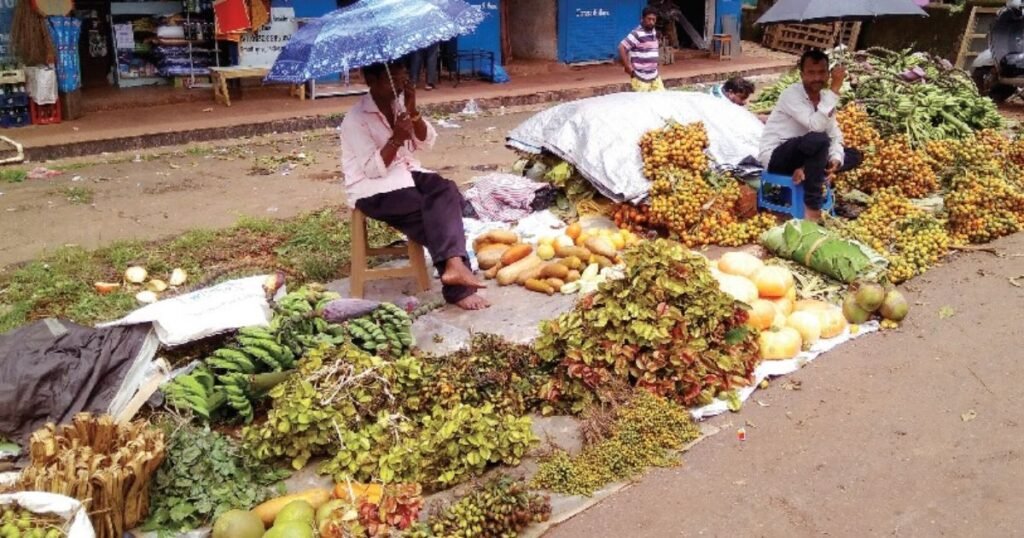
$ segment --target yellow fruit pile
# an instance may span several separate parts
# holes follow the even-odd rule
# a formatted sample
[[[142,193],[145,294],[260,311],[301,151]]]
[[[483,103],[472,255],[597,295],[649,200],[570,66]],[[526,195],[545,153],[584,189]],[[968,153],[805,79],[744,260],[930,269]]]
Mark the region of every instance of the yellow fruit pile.
[[[953,178],[948,192],[945,197],[945,207],[949,217],[949,229],[958,242],[984,243],[1020,231],[1024,226],[1024,190],[1007,179],[1006,175],[972,171],[968,171]]]
[[[913,198],[923,197],[938,190],[939,184],[935,170],[929,164],[930,159],[924,151],[913,149],[904,136],[881,140],[875,147],[876,151],[868,155],[857,175],[860,188],[870,194],[882,189],[894,187],[902,191],[905,196]]]
[[[846,227],[846,234],[873,248],[890,261],[888,276],[893,283],[902,282],[922,273],[935,264],[949,251],[950,239],[943,222],[924,210],[914,206],[897,188],[879,190],[873,197],[871,205],[853,222]]]
[[[865,109],[859,105],[851,105],[842,109],[836,116],[843,138],[845,147],[852,148],[865,151],[876,146],[881,140],[880,134],[873,126]]]
[[[713,244],[728,246],[738,246],[756,241],[760,234],[775,224],[775,220],[771,215],[763,214],[741,222],[739,206],[742,195],[739,182],[730,177],[712,177],[709,168],[709,160],[704,152],[708,144],[707,134],[702,122],[683,125],[671,123],[667,127],[646,133],[640,142],[645,174],[652,181],[650,210],[647,223],[664,227],[686,245],[692,247]]]

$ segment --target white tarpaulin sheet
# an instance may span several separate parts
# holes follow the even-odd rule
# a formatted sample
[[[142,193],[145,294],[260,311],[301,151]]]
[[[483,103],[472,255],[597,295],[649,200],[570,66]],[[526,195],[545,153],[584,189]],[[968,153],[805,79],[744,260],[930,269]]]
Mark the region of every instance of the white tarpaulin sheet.
[[[757,156],[763,125],[757,117],[745,109],[726,100],[702,93],[666,91],[646,93],[620,93],[570,102],[540,112],[511,131],[507,140],[508,146],[531,153],[549,152],[570,163],[605,196],[613,200],[636,202],[648,195],[649,183],[644,176],[639,141],[646,132],[663,127],[669,119],[683,124],[703,121],[708,133],[710,157],[719,165],[737,166],[744,158]]]

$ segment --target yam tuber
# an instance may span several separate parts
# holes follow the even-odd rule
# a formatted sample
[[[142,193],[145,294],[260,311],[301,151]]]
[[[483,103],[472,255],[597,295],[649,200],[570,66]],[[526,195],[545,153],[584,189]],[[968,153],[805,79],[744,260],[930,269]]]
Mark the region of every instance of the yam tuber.
[[[529,255],[533,252],[533,246],[526,244],[516,244],[505,251],[500,260],[504,265],[510,265],[515,263]]]
[[[476,255],[480,268],[486,270],[491,268],[500,263],[503,255],[510,247],[507,245],[498,243],[486,245],[476,252]]]
[[[615,257],[617,250],[612,242],[604,237],[597,236],[588,238],[583,245],[593,253],[609,259]]]
[[[528,290],[547,294],[548,295],[553,295],[555,290],[546,282],[539,280],[535,279],[531,279],[525,282],[525,286]]]
[[[529,254],[528,256],[512,264],[505,266],[497,272],[496,278],[500,286],[506,286],[515,283],[518,277],[522,272],[539,267],[544,263],[536,254]]]
[[[541,271],[540,276],[544,278],[552,278],[565,279],[569,272],[569,268],[558,262],[552,262],[554,263],[549,263],[543,266]]]
[[[538,266],[539,267],[534,268],[524,271],[517,276],[516,280],[516,284],[521,285],[525,285],[527,280],[536,279],[541,279],[542,267]]]

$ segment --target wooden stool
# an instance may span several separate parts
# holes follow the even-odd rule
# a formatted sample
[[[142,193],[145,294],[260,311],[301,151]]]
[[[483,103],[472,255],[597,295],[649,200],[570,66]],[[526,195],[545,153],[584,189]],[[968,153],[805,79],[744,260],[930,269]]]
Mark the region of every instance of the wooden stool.
[[[714,34],[712,37],[709,49],[709,55],[714,55],[717,46],[719,61],[732,59],[732,36],[729,34]]]
[[[351,262],[350,293],[353,298],[364,298],[365,285],[368,281],[410,277],[416,280],[420,292],[429,290],[431,285],[426,265],[423,246],[409,239],[406,247],[370,248],[367,241],[366,216],[359,209],[352,209],[350,229],[351,239]],[[367,265],[369,256],[386,255],[395,255],[400,256],[407,253],[410,264],[404,267],[369,269]]]

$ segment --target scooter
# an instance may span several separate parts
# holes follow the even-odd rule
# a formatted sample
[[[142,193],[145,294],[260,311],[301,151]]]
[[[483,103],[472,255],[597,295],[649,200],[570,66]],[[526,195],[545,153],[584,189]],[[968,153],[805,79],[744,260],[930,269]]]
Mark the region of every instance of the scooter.
[[[1024,89],[1024,0],[1007,0],[1005,7],[998,12],[990,28],[988,39],[988,48],[977,57],[972,64],[972,77],[977,85],[980,93],[988,96],[998,103],[1005,101]]]

